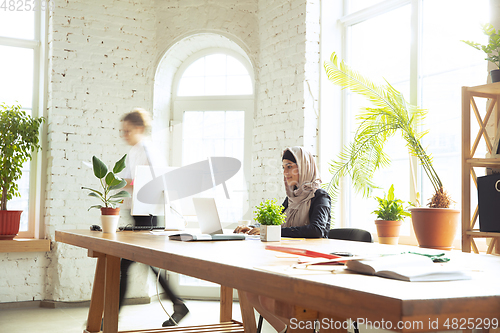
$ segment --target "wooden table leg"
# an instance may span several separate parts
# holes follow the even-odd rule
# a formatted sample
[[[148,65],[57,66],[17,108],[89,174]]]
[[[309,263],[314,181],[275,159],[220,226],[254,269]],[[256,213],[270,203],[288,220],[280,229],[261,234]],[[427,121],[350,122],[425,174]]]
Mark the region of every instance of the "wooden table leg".
[[[221,285],[220,294],[220,322],[230,322],[232,319],[232,314],[233,288],[226,287]]]
[[[242,319],[245,333],[255,333],[256,331],[256,325],[255,318],[254,309],[249,302],[246,296],[245,292],[242,292],[238,290],[238,294],[241,313],[242,315]]]
[[[105,278],[105,272],[106,260],[105,255],[101,253],[94,252],[89,254],[90,258],[91,257],[97,258],[97,262],[94,280],[92,293],[88,316],[86,330],[87,333],[101,332],[101,323],[103,314],[104,302]]]
[[[103,333],[118,333],[118,315],[119,305],[120,275],[120,258],[108,255],[106,255],[106,265],[105,288],[104,311],[104,318]]]

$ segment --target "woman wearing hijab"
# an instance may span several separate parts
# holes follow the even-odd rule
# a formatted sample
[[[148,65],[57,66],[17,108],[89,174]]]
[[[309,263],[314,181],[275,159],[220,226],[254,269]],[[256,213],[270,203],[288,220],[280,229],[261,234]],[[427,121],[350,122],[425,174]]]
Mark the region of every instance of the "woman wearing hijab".
[[[284,213],[286,214],[286,221],[282,226],[281,233],[282,237],[319,238],[327,238],[330,227],[330,219],[331,201],[327,192],[319,187],[321,182],[316,164],[313,155],[301,147],[290,147],[283,150],[282,162],[286,195],[287,196],[282,205]],[[237,233],[260,234],[260,228],[257,227],[253,228],[246,226],[238,226],[234,232]]]
[[[287,197],[283,203],[283,210],[286,215],[286,223],[282,224],[281,235],[285,237],[318,238],[327,238],[330,227],[331,200],[327,192],[319,187],[321,182],[316,164],[313,155],[301,147],[292,147],[284,149],[282,159],[285,189]],[[247,298],[254,308],[280,333],[286,333],[290,319],[277,316],[273,311],[275,300],[270,298],[250,293],[246,293]],[[260,229],[256,227],[252,228],[244,226],[236,227],[234,232],[239,233],[260,234]]]

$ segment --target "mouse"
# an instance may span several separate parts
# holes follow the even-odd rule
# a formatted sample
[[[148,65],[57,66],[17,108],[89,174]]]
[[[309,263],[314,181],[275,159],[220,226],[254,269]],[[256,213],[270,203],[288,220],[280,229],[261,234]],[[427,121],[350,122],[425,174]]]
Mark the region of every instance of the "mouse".
[[[91,225],[90,228],[91,231],[102,231],[101,227],[98,225]]]

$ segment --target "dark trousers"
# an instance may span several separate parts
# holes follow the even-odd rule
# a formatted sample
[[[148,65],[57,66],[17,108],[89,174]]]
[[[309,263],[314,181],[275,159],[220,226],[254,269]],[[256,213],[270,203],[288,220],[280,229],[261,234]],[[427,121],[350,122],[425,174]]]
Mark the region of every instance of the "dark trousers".
[[[119,309],[122,306],[125,294],[128,288],[128,272],[131,265],[136,262],[126,259],[121,258],[120,271],[121,271],[120,278],[120,286],[119,305]],[[183,304],[182,299],[175,295],[173,291],[169,288],[168,283],[164,277],[160,274],[159,282],[166,294],[173,304]],[[156,226],[157,222],[156,217],[142,216],[133,216],[136,226],[142,226],[147,225]],[[158,269],[150,266],[156,276],[158,273]]]

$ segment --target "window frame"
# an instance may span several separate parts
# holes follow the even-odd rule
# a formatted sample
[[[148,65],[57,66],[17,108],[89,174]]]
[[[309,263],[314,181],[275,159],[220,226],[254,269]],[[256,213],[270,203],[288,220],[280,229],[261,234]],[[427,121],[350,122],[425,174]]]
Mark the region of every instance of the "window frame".
[[[183,116],[185,111],[225,111],[240,110],[245,112],[244,121],[244,159],[242,166],[248,189],[251,175],[251,156],[252,140],[253,118],[255,107],[255,86],[254,71],[249,60],[240,54],[232,50],[224,48],[207,48],[194,53],[186,59],[178,69],[174,76],[172,87],[172,109],[170,123],[171,132],[172,132],[170,147],[171,151],[169,164],[173,166],[181,166],[182,160],[182,132]],[[253,93],[249,95],[223,95],[201,96],[177,96],[179,83],[186,69],[193,63],[199,59],[212,54],[225,54],[234,57],[244,65],[250,76]],[[172,283],[172,288],[183,297],[196,297],[204,299],[218,299],[220,290],[219,286],[185,286],[180,284],[181,278],[179,274],[175,273],[169,273],[169,279]],[[188,224],[189,227],[197,227],[197,223],[193,224]],[[248,216],[243,216],[243,219],[252,219]],[[237,225],[229,225],[228,227],[234,227]],[[237,297],[236,292],[232,297]]]
[[[34,39],[27,39],[7,37],[0,36],[0,45],[5,46],[29,49],[33,49],[33,80],[32,103],[31,108],[22,108],[26,110],[30,110],[33,117],[45,116],[43,110],[45,110],[46,100],[47,75],[46,71],[48,62],[47,55],[47,38],[49,10],[37,10],[34,16]],[[19,231],[17,238],[45,238],[45,230],[42,221],[43,216],[42,211],[43,200],[41,195],[44,189],[44,185],[42,181],[42,168],[45,167],[42,156],[46,154],[42,151],[47,147],[46,136],[46,127],[43,123],[40,129],[40,142],[42,149],[32,155],[29,165],[30,170],[29,181],[28,210],[28,231]]]
[[[252,146],[251,135],[253,127],[253,117],[255,106],[255,82],[253,69],[248,59],[247,59],[240,54],[232,50],[224,48],[208,48],[194,53],[184,61],[175,74],[172,87],[172,94],[173,106],[170,126],[172,130],[171,152],[169,164],[175,166],[181,166],[182,160],[182,131],[183,113],[186,111],[223,111],[240,110],[245,112],[244,139],[244,160],[242,164],[245,179],[247,180],[247,188],[249,188],[249,181],[251,178],[251,148]],[[201,96],[177,96],[179,83],[186,69],[197,60],[210,54],[225,54],[234,57],[244,65],[250,76],[253,93],[248,95],[223,95]],[[248,219],[248,215],[243,218]]]
[[[378,3],[353,13],[349,13],[349,0],[343,0],[343,14],[338,21],[340,26],[342,57],[349,63],[349,54],[350,28],[354,25],[373,18],[406,5],[411,5],[411,10],[410,29],[411,33],[410,54],[410,79],[409,77],[410,91],[409,102],[415,105],[419,105],[421,101],[422,67],[421,69],[423,42],[422,29],[423,19],[422,0],[389,0]],[[422,191],[422,182],[423,172],[416,157],[408,155],[410,161],[409,178],[410,200],[415,203],[418,193]],[[342,186],[341,193],[341,201],[340,206],[341,212],[336,215],[345,225],[355,227],[351,220],[350,213],[350,186]],[[341,114],[343,127],[342,138],[343,143],[349,142],[350,129],[348,121],[349,117],[349,108],[347,100],[347,93],[344,89],[341,94],[342,101],[338,104],[342,111]],[[410,235],[400,235],[400,244],[418,245],[416,239],[413,228],[410,228]],[[460,236],[457,232],[457,238],[454,243],[454,248],[460,248]],[[344,179],[344,185],[349,185],[350,179]]]

